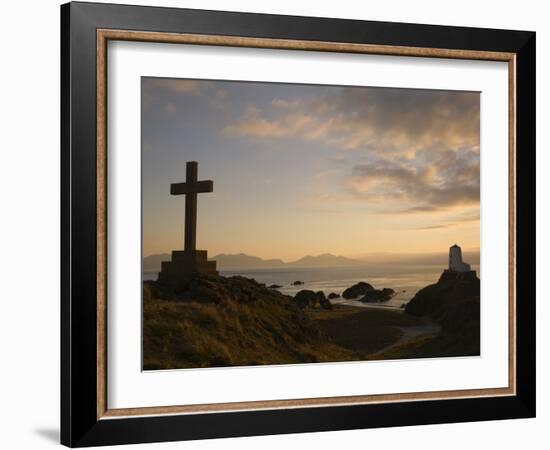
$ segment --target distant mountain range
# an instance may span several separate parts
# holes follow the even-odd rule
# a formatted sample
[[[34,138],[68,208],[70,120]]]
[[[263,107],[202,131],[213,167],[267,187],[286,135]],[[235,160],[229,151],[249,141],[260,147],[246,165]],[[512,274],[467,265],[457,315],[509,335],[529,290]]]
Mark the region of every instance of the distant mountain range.
[[[220,254],[208,259],[217,261],[218,270],[245,269],[291,268],[294,267],[331,267],[361,265],[362,261],[352,259],[341,256],[336,256],[328,253],[315,256],[305,256],[295,261],[289,262],[285,262],[280,259],[266,259],[241,253],[239,254]],[[143,259],[143,267],[145,271],[160,271],[161,261],[170,261],[170,254],[157,254],[148,256]]]
[[[298,267],[336,267],[341,266],[360,265],[364,262],[357,260],[353,259],[342,256],[337,256],[327,253],[316,256],[312,256],[308,255],[301,258],[295,261],[291,262],[285,264],[285,266]]]
[[[294,268],[336,267],[364,265],[391,265],[395,264],[416,265],[437,265],[446,266],[448,262],[448,253],[409,254],[393,254],[389,253],[369,254],[360,256],[356,259],[341,256],[337,256],[327,253],[315,256],[305,256],[295,261],[285,262],[280,259],[263,259],[259,257],[242,253],[238,254],[219,254],[209,259],[217,261],[218,270],[253,269]],[[143,260],[143,267],[146,272],[160,271],[161,261],[169,261],[171,257],[169,253],[146,256]],[[464,261],[475,265],[479,264],[480,259],[479,250],[464,251]]]
[[[285,262],[280,259],[273,259],[265,260],[258,257],[246,255],[242,253],[229,255],[223,254],[217,255],[210,259],[216,260],[219,268],[266,268],[289,267],[330,267],[354,265],[361,264],[360,261],[341,256],[337,256],[327,253],[316,256],[305,256],[295,261],[289,262]]]

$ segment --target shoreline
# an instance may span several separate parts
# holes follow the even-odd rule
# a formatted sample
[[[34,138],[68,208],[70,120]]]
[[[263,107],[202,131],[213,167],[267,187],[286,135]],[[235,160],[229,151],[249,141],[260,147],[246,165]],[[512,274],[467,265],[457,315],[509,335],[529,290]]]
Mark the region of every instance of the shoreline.
[[[388,304],[391,300],[383,302],[371,302],[373,303],[366,302],[362,302],[357,299],[349,299],[338,298],[330,300],[333,305],[337,305],[353,307],[368,309],[374,309],[391,310],[400,313],[404,313],[404,307],[398,306],[392,304]]]
[[[417,317],[404,314],[402,310],[385,307],[370,306],[363,307],[344,304],[333,304],[333,310],[311,310],[307,312],[308,317],[337,345],[354,353],[357,360],[367,360],[374,359],[378,360],[413,357],[414,342],[423,342],[436,337],[440,331],[440,326],[430,319]],[[401,347],[407,349],[396,356],[396,352]],[[392,356],[386,358],[386,352]]]
[[[359,282],[366,281],[378,289],[388,287],[394,289],[396,293],[394,297],[378,307],[399,309],[409,302],[420,289],[437,281],[441,270],[439,266],[430,266],[430,270],[426,272],[409,271],[407,268],[392,270],[388,272],[383,267],[375,273],[355,267],[343,267],[299,268],[298,270],[286,271],[284,275],[271,269],[220,270],[219,275],[226,278],[241,276],[255,281],[268,287],[274,285],[280,286],[273,290],[284,295],[294,297],[300,290],[322,291],[327,298],[330,293],[342,294],[344,290]],[[372,306],[362,304],[354,300],[339,298],[330,300],[334,303],[347,302],[352,305],[366,308]],[[153,271],[145,271],[143,275],[143,281],[156,281],[158,272]],[[293,285],[293,281],[300,281],[304,284]]]

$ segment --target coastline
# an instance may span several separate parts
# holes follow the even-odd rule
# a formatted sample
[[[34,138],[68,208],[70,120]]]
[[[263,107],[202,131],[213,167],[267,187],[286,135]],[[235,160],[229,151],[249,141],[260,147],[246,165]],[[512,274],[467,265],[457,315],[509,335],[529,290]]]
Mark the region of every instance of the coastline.
[[[154,280],[144,281],[144,365],[145,369],[253,365],[370,360],[379,360],[480,355],[480,282],[475,270],[462,271],[438,266],[422,271],[411,270],[407,272],[395,270],[391,273],[379,269],[378,278],[365,268],[321,268],[283,271],[265,270],[234,274],[223,271],[209,274],[188,274],[175,283]],[[281,284],[269,283],[279,279]]]
[[[259,283],[269,286],[274,284],[282,287],[276,290],[285,295],[295,296],[300,290],[307,289],[316,292],[321,291],[327,296],[332,292],[340,294],[347,288],[360,281],[368,280],[371,284],[377,288],[389,287],[395,290],[396,294],[391,300],[380,307],[400,309],[402,305],[408,303],[420,289],[437,281],[441,273],[441,265],[424,264],[414,265],[407,264],[405,265],[393,264],[391,265],[372,265],[304,268],[248,269],[242,269],[220,270],[220,275],[225,277],[240,276],[253,279]],[[143,272],[143,281],[157,280],[158,272],[154,270],[149,270]],[[349,304],[353,306],[370,307],[350,300]],[[304,281],[303,285],[292,286],[292,283],[297,280]],[[479,266],[473,265],[475,269],[479,271]],[[331,300],[335,303],[339,302]]]

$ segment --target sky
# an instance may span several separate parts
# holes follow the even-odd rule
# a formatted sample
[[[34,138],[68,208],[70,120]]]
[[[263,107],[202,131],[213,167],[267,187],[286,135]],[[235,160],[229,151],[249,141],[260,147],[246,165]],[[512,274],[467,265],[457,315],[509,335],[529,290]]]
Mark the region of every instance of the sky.
[[[352,257],[372,253],[422,253],[445,252],[455,242],[466,250],[479,249],[480,151],[480,98],[478,92],[429,90],[155,78],[143,77],[142,82],[142,156],[143,256],[183,249],[184,196],[170,196],[170,183],[185,182],[185,161],[198,161],[198,180],[214,180],[214,192],[198,194],[197,249],[208,250],[209,255],[240,253],[289,261],[303,256],[327,253]]]

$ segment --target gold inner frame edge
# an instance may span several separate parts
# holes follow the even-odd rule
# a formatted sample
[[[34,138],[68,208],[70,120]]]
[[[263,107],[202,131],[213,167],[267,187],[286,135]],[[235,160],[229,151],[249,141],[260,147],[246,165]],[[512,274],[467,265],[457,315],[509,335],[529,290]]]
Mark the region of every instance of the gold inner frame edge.
[[[516,53],[452,49],[397,46],[317,41],[312,41],[178,33],[169,33],[108,29],[98,29],[96,33],[97,41],[96,53],[97,111],[97,218],[97,275],[97,419],[113,419],[125,417],[228,412],[255,410],[334,406],[412,401],[508,396],[516,394],[516,318],[515,215],[516,193],[515,189],[516,69]],[[348,396],[203,404],[109,409],[107,403],[107,250],[107,52],[107,44],[109,40],[240,47],[387,55],[497,61],[508,62],[509,84],[509,143],[508,147],[509,169],[509,228],[508,235],[509,257],[509,298],[508,387],[495,388]]]

